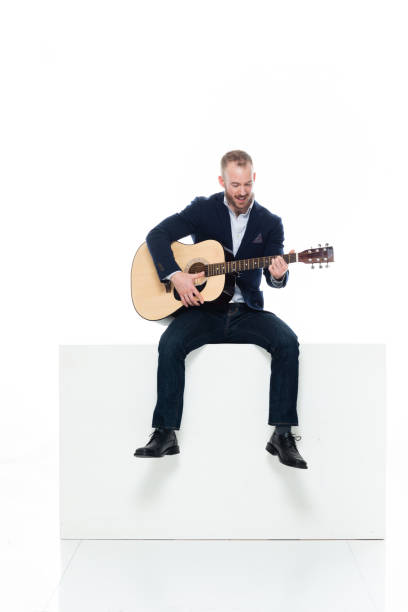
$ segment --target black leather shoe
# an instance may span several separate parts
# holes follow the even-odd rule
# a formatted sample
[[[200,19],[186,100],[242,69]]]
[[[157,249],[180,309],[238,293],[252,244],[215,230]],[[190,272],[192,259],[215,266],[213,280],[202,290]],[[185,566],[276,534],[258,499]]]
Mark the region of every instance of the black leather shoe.
[[[149,442],[143,447],[136,449],[133,456],[142,457],[161,457],[167,454],[168,455],[178,454],[180,452],[176,435],[173,429],[156,428],[152,433]]]
[[[279,434],[275,430],[266,446],[267,451],[274,455],[278,455],[280,462],[288,466],[306,469],[308,468],[306,461],[302,458],[297,449],[295,440],[300,440],[302,436],[293,436],[292,432],[287,432]]]

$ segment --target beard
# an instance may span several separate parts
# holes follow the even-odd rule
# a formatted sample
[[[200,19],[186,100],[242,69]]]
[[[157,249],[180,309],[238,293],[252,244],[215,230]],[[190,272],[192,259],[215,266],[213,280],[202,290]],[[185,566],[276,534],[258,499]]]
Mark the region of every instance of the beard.
[[[226,199],[229,205],[237,212],[246,212],[246,211],[253,202],[254,200],[254,194],[253,190],[247,197],[247,199],[240,202],[241,206],[245,204],[245,210],[240,209],[237,205],[236,199],[232,198],[225,190],[225,193]]]

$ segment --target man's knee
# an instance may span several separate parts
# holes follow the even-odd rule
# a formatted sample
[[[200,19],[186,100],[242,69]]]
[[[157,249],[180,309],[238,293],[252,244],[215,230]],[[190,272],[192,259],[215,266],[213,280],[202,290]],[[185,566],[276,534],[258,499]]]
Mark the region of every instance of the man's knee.
[[[283,333],[279,334],[279,336],[277,344],[276,349],[282,352],[290,353],[292,355],[299,356],[299,346],[300,346],[297,335],[289,328]]]
[[[179,353],[184,353],[184,348],[182,339],[177,337],[174,333],[168,333],[170,329],[167,329],[162,335],[159,341],[158,347],[158,351],[161,356],[167,356],[167,355],[171,357]]]

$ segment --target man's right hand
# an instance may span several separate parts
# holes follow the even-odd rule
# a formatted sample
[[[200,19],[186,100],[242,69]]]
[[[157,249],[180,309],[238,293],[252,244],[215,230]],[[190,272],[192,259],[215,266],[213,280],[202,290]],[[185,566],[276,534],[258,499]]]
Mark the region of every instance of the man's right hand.
[[[194,274],[185,273],[181,271],[176,271],[171,277],[171,281],[174,285],[179,295],[184,306],[188,308],[189,305],[196,306],[204,303],[204,298],[194,285],[194,279],[201,278],[206,275],[204,271]]]

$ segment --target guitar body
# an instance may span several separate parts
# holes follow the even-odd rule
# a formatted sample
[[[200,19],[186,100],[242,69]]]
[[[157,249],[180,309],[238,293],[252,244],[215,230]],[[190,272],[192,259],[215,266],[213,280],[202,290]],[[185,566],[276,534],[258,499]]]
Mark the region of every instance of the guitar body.
[[[157,320],[162,319],[174,313],[184,307],[174,286],[170,281],[166,283],[161,282],[145,241],[137,251],[134,257],[131,270],[131,292],[133,304],[139,315],[148,320]],[[191,245],[175,241],[171,245],[175,260],[183,272],[194,274],[202,271],[206,265],[233,260],[233,255],[216,240],[207,240]],[[204,277],[196,282],[196,286],[206,302],[218,303],[231,301],[235,288],[235,274],[220,274],[208,278]]]

